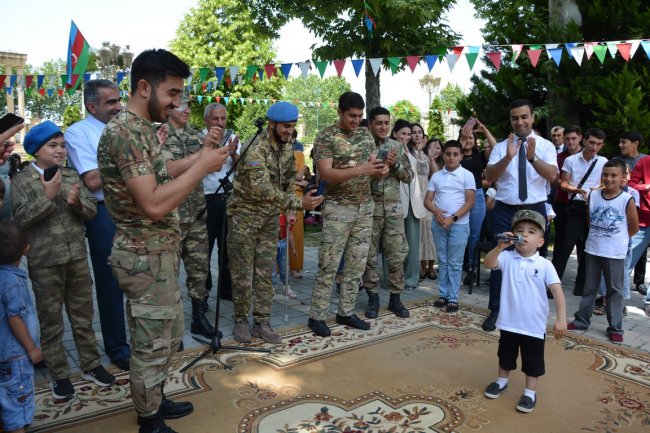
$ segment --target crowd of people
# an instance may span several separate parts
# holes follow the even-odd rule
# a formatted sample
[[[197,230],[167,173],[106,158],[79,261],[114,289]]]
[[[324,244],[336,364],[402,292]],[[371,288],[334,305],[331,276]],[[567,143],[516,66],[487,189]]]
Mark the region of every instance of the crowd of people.
[[[592,314],[607,314],[610,341],[623,342],[624,301],[630,297],[630,274],[650,243],[650,159],[637,152],[644,139],[634,131],[619,137],[621,156],[609,161],[599,154],[606,138],[601,129],[553,128],[550,142],[533,130],[534,108],[528,100],[514,100],[508,109],[513,133],[499,143],[478,119],[469,118],[454,141],[427,137],[420,124],[392,118],[386,107],[371,107],[363,127],[365,103],[360,94],[346,91],[338,100],[338,121],[319,132],[313,146],[315,182],[310,182],[301,143],[295,140],[299,109],[289,102],[274,102],[256,136],[244,145],[228,126],[227,107],[215,102],[204,107],[205,129],[199,130],[188,123],[192,100],[183,96],[183,82],[190,74],[188,66],[166,50],[149,50],[132,62],[130,102],[123,108],[114,82],[95,79],[84,84],[85,119],[63,131],[49,120],[29,129],[23,147],[35,159],[21,170],[14,169],[9,189],[2,183],[0,198],[12,210],[0,227],[1,335],[11,342],[2,352],[0,363],[16,373],[10,386],[33,382],[32,363],[43,363],[50,373],[53,398],[70,400],[75,394],[62,342],[64,307],[71,325],[84,377],[102,386],[111,386],[116,378],[100,364],[92,327],[93,307],[89,252],[105,351],[113,364],[130,372],[131,393],[141,432],[173,432],[163,420],[189,415],[194,406],[166,398],[163,389],[172,353],[182,349],[183,313],[178,279],[181,260],[185,268],[187,292],[192,304],[191,332],[210,338],[222,338],[206,317],[208,295],[213,283],[209,264],[216,240],[219,265],[218,283],[220,298],[234,302],[234,339],[243,345],[257,338],[274,345],[283,340],[269,323],[275,291],[271,276],[302,278],[304,212],[322,206],[322,231],[307,326],[319,337],[332,336],[327,321],[333,286],[339,289],[335,323],[367,331],[380,313],[379,285],[385,272],[390,298],[386,309],[401,319],[411,315],[400,296],[426,278],[438,281],[439,295],[432,305],[453,314],[459,310],[460,286],[473,282],[481,256],[475,253],[483,236],[495,245],[483,261],[490,270],[489,313],[482,326],[487,332],[500,328],[498,379],[486,388],[485,397],[498,398],[505,390],[520,351],[527,385],[516,407],[526,413],[535,408],[537,379],[544,374],[543,346],[550,299],[555,299],[558,316],[554,329],[557,338],[567,329],[587,329]],[[573,293],[583,298],[573,321],[567,325],[561,282],[569,256],[576,247],[580,263]],[[32,409],[19,413],[2,403],[3,422],[7,431],[21,431],[33,415],[33,384],[20,395],[32,395]],[[18,125],[0,136],[3,147],[0,163],[9,162]],[[369,296],[363,319],[356,314],[355,305],[360,288]],[[545,259],[553,218],[556,240],[552,263]],[[31,280],[36,308],[27,294],[27,277]],[[27,272],[20,268],[22,255],[27,257]],[[327,185],[324,194],[317,193],[315,185]],[[650,295],[646,296],[646,313],[650,316]],[[636,288],[646,292],[642,278]],[[283,295],[295,297],[287,286]]]

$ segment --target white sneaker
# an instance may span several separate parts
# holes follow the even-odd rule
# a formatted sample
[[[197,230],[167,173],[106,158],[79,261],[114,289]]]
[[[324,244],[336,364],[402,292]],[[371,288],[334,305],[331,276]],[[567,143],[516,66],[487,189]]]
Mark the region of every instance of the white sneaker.
[[[287,294],[290,299],[296,299],[297,295],[296,294],[289,286],[287,289]]]

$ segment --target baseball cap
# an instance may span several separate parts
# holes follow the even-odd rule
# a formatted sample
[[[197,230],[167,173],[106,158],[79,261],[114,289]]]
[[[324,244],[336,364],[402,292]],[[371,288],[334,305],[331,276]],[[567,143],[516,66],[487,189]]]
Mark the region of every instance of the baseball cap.
[[[538,212],[531,210],[520,210],[515,213],[512,219],[511,229],[514,229],[516,225],[520,222],[524,221],[528,221],[537,224],[543,232],[545,230],[546,220],[543,215]]]

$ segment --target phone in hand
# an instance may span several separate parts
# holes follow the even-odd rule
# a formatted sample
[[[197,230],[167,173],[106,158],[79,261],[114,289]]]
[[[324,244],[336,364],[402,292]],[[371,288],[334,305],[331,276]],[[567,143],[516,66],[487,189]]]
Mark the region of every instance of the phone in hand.
[[[44,179],[45,181],[49,181],[55,176],[57,172],[60,168],[58,165],[53,165],[49,167],[47,167],[44,171]]]
[[[233,129],[226,129],[223,134],[222,139],[218,147],[222,147],[229,144],[229,141],[233,133]]]
[[[465,124],[463,128],[469,127],[473,129],[477,123],[477,119],[473,117],[470,117]]]
[[[387,159],[389,151],[387,150],[389,149],[380,149],[378,153],[376,159],[380,160],[385,163]]]
[[[320,180],[318,187],[316,191],[313,195],[314,196],[320,196],[324,194],[326,190],[327,184],[327,182],[323,180]]]
[[[12,113],[8,113],[1,118],[0,119],[0,133],[4,133],[11,128],[24,122],[23,118]]]

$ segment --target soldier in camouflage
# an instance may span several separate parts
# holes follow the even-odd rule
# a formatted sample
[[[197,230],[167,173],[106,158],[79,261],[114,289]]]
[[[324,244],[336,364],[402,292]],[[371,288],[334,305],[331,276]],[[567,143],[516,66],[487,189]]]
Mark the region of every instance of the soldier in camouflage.
[[[354,310],[359,280],[364,271],[372,232],[372,218],[374,205],[370,190],[370,176],[384,176],[388,174],[388,166],[376,158],[374,141],[367,129],[358,127],[363,117],[364,102],[360,94],[346,91],[339,99],[338,107],[339,121],[319,133],[314,144],[314,154],[320,178],[328,183],[326,199],[323,208],[323,225],[318,262],[318,270],[314,284],[308,325],[316,335],[326,337],[332,334],[324,320],[328,314],[332,285],[342,256],[346,259],[340,291],[339,308],[336,317],[337,323],[363,330],[370,330],[370,325],[356,316]]]
[[[27,255],[29,275],[35,296],[41,331],[41,341],[44,358],[52,380],[50,387],[54,398],[63,400],[74,397],[75,391],[70,379],[70,370],[63,344],[64,324],[61,312],[64,305],[70,322],[84,377],[102,386],[111,386],[116,379],[101,366],[92,324],[93,318],[92,287],[84,238],[84,222],[96,216],[96,199],[82,183],[76,171],[67,167],[60,168],[51,179],[46,180],[44,170],[49,167],[63,165],[67,155],[63,133],[52,121],[45,121],[31,129],[25,137],[24,146],[26,151],[35,157],[35,162],[17,174],[13,181],[11,191],[15,220],[26,233],[31,247]]]
[[[214,148],[221,140],[223,129],[216,127],[211,129],[204,141],[201,150],[179,161],[181,166],[173,179],[169,174],[153,122],[166,122],[171,111],[180,105],[184,77],[189,77],[189,67],[178,58],[164,49],[143,51],[133,62],[131,72],[131,97],[125,110],[111,120],[103,131],[98,148],[98,161],[104,189],[106,205],[116,225],[116,232],[109,261],[116,277],[127,298],[126,308],[132,348],[130,378],[130,390],[140,426],[139,433],[174,433],[163,420],[185,416],[194,411],[190,402],[174,402],[165,398],[162,388],[167,375],[172,355],[179,345],[183,334],[183,312],[178,282],[178,257],[181,238],[177,209],[206,174],[220,168],[227,157],[227,150]]]
[[[375,205],[374,209],[372,235],[363,282],[369,297],[368,305],[365,312],[366,318],[378,318],[379,305],[378,284],[379,280],[377,256],[380,242],[384,260],[388,263],[388,286],[390,294],[388,309],[399,317],[409,317],[409,310],[401,303],[400,296],[405,287],[403,263],[408,251],[408,246],[404,233],[404,226],[400,193],[400,182],[410,183],[414,174],[403,147],[400,143],[388,137],[390,129],[390,112],[382,107],[375,107],[368,113],[369,129],[374,139],[377,152],[386,154],[386,163],[390,168],[387,177],[371,178],[371,191]]]
[[[289,216],[289,220],[295,221],[295,212],[303,209],[312,210],[322,202],[322,197],[314,197],[310,191],[301,199],[294,193],[296,171],[291,140],[298,116],[298,108],[287,102],[277,102],[268,109],[267,116],[269,123],[267,129],[242,152],[233,187],[233,193],[227,205],[228,229],[227,241],[233,292],[235,328],[233,334],[236,341],[244,343],[251,342],[252,335],[274,345],[282,341],[269,323],[274,292],[271,277],[275,262],[277,241],[279,230],[279,216],[282,211]],[[249,329],[248,317],[252,300],[254,321],[252,333]]]
[[[210,338],[214,335],[214,328],[206,318],[203,304],[209,295],[205,285],[209,267],[208,256],[208,237],[204,213],[202,219],[197,219],[197,214],[202,213],[205,203],[202,183],[199,183],[178,209],[181,236],[180,257],[185,267],[187,292],[191,299],[192,309],[191,332]],[[189,98],[183,98],[180,106],[169,112],[169,121],[163,127],[167,127],[167,136],[165,145],[162,150],[163,156],[167,161],[166,168],[168,173],[173,177],[177,176],[179,170],[183,168],[182,160],[200,151],[202,146],[200,131],[188,124],[190,111]]]

